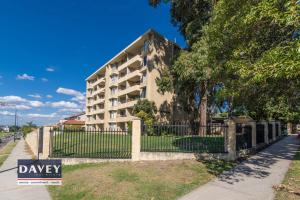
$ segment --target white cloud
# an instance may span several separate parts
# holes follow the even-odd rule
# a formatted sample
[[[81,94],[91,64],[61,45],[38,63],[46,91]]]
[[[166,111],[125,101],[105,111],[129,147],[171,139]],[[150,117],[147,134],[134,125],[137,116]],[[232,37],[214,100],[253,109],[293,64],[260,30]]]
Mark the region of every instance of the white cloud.
[[[37,94],[30,94],[27,96],[34,98],[41,98],[41,95]]]
[[[83,94],[81,92],[71,89],[59,87],[56,92],[59,93],[67,95],[75,96]]]
[[[32,81],[36,78],[33,76],[31,76],[25,73],[21,75],[17,75],[16,79],[19,80],[30,80]]]
[[[46,78],[41,78],[41,81],[44,82],[48,82],[48,79]]]
[[[54,72],[55,70],[53,69],[55,68],[50,67],[46,68],[46,71],[50,72]]]
[[[85,97],[84,93],[81,92],[76,90],[60,87],[59,87],[56,92],[62,94],[68,95],[70,96],[74,96],[70,99],[73,101],[75,101],[81,104],[82,105],[86,104],[85,103]]]
[[[83,111],[84,110],[77,108],[62,108],[64,109],[60,109],[59,112],[64,112],[79,113]]]
[[[43,103],[39,101],[29,101],[29,105],[33,107],[40,107],[44,106],[44,103]]]
[[[51,95],[46,95],[47,98],[53,98],[53,96]]]
[[[12,116],[16,114],[13,113],[8,111],[0,111],[0,115],[8,116]]]
[[[32,108],[32,107],[25,105],[16,105],[15,109],[16,108],[18,110],[28,110]]]
[[[15,108],[19,110],[28,110],[32,108],[33,107],[38,108],[36,107],[41,107],[45,105],[43,102],[39,101],[31,101],[21,97],[17,96],[2,96],[4,97],[0,97],[0,102],[4,104],[1,105],[2,108],[12,109],[16,109]]]
[[[26,115],[31,118],[53,118],[57,116],[56,113],[48,114],[44,114],[34,113],[30,113]]]
[[[10,95],[12,96],[6,96],[0,97],[0,102],[11,103],[24,102],[28,101],[27,100],[21,97],[17,96]]]
[[[57,102],[53,102],[52,101],[51,106],[56,108],[58,107],[67,108],[78,108],[78,105],[76,103],[67,101],[59,101]]]

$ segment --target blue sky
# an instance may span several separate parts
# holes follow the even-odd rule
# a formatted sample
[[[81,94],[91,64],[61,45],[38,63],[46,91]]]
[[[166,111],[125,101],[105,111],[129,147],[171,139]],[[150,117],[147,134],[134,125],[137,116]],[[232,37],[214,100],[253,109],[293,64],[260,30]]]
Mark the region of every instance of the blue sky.
[[[48,1],[32,0],[2,0],[0,8],[0,97],[0,102],[5,102],[10,105],[0,107],[0,124],[13,124],[13,113],[13,104],[17,105],[21,124],[32,120],[39,125],[54,123],[59,119],[82,110],[84,106],[85,78],[117,53],[150,28],[154,29],[169,39],[176,40],[179,45],[185,46],[184,40],[177,30],[170,22],[169,9],[168,5],[162,5],[155,9],[149,6],[147,0],[111,1],[87,0],[83,1],[55,0]]]

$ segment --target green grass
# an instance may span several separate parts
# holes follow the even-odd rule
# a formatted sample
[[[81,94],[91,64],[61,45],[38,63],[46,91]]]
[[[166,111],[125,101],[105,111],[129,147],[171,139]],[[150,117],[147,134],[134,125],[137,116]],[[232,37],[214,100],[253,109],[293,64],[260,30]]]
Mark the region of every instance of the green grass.
[[[17,142],[9,141],[11,142],[8,142],[5,146],[0,148],[0,167],[3,163],[7,158],[15,146],[16,146]]]
[[[100,158],[98,157],[105,158],[131,158],[131,135],[111,134],[96,134],[93,132],[89,133],[85,132],[78,132],[74,133],[70,132],[64,132],[66,133],[54,136],[53,143],[53,157],[81,157]]]
[[[8,132],[10,133],[4,132],[0,132],[0,138],[7,137],[5,136],[13,135],[13,133]]]
[[[282,182],[281,189],[280,187],[276,194],[275,200],[300,200],[300,149],[299,147],[298,151],[293,160],[286,175],[285,176],[284,181]],[[297,194],[293,193],[295,192],[299,194]]]
[[[119,134],[101,134],[93,132],[88,133],[86,132],[64,132],[66,133],[54,136],[53,143],[53,157],[79,157],[102,158],[131,158],[131,135]],[[198,136],[176,136],[172,135],[160,136],[147,136],[143,135],[141,138],[141,151],[158,152],[202,152],[219,153],[224,152],[224,137],[220,136],[206,136],[202,137]]]
[[[222,165],[224,171],[229,165],[225,163],[213,165],[218,167],[218,173],[214,171],[216,167],[211,167],[213,161],[210,161],[210,168],[207,163],[203,163],[193,160],[187,160],[183,161],[159,161],[137,162],[133,162],[89,164],[83,164],[72,166],[63,166],[62,172],[63,174],[63,185],[59,187],[50,185],[49,190],[51,195],[54,200],[100,200],[158,200],[170,200],[175,199],[202,185],[215,178],[217,174],[221,171]]]
[[[143,151],[174,152],[202,152],[219,153],[224,152],[224,137],[220,136],[174,136],[142,136],[141,141],[141,150]]]

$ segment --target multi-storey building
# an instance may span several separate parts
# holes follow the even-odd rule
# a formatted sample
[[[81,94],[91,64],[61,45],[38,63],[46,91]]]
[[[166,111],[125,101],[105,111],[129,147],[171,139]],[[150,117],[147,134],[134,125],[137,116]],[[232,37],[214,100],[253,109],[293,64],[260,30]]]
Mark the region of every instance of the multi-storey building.
[[[89,128],[94,128],[98,129],[109,128],[113,129],[117,128],[126,130],[127,124],[133,117],[132,109],[139,99],[146,99],[155,102],[158,111],[157,118],[166,118],[163,120],[168,120],[173,113],[174,101],[174,93],[168,93],[160,94],[157,89],[156,80],[160,78],[162,71],[165,67],[169,67],[174,54],[180,47],[162,36],[153,30],[149,30],[129,45],[91,75],[86,80],[87,84],[86,99],[86,126]]]

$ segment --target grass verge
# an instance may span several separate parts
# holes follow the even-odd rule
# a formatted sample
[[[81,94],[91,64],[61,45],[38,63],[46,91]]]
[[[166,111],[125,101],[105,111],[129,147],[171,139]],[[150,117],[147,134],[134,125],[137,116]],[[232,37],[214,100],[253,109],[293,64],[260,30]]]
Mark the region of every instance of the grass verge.
[[[274,188],[277,190],[278,190],[276,194],[275,200],[300,200],[300,148],[299,148],[291,164],[282,184]]]
[[[213,164],[213,160],[207,163],[203,163],[193,160],[187,160],[183,161],[157,161],[113,163],[91,164],[83,164],[71,166],[63,166],[63,187],[50,186],[49,190],[54,200],[67,200],[86,199],[91,200],[95,199],[100,200],[165,200],[175,199],[185,194],[195,188],[206,183],[212,179],[223,170],[229,169],[229,165],[220,162]]]
[[[5,146],[0,149],[0,167],[3,163],[7,158],[15,146],[16,146],[17,142],[11,141],[9,142],[5,145]]]

